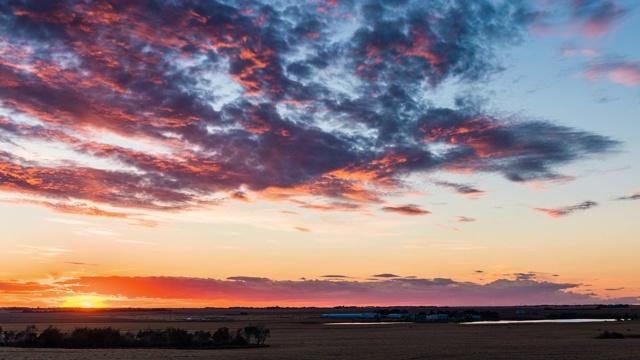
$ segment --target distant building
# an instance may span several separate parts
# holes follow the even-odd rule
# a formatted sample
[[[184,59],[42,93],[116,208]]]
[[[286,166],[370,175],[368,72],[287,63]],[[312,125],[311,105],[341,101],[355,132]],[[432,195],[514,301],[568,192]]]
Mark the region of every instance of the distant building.
[[[353,319],[378,319],[380,318],[380,314],[376,313],[346,313],[344,314],[322,314],[323,319],[324,318],[332,318]]]
[[[526,311],[523,309],[519,309],[515,311],[516,315],[526,315]]]
[[[426,316],[427,320],[436,321],[440,321],[447,320],[449,319],[449,315],[447,314],[431,314]]]
[[[392,313],[387,315],[387,317],[391,319],[403,319],[408,317],[409,315],[407,314]]]

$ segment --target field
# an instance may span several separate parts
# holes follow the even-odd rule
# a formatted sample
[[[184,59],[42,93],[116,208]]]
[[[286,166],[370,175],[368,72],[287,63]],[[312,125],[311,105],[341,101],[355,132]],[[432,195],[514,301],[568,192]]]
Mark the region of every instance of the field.
[[[537,359],[640,359],[640,338],[612,339],[594,339],[604,330],[613,331],[628,335],[640,335],[640,321],[620,321],[600,323],[554,324],[508,324],[492,325],[444,323],[408,323],[353,325],[325,325],[330,320],[319,317],[324,312],[353,312],[344,309],[174,309],[170,311],[92,312],[49,312],[25,313],[14,311],[0,311],[0,325],[5,330],[23,330],[26,325],[35,324],[41,331],[49,325],[55,325],[65,331],[70,331],[79,326],[99,327],[112,326],[123,331],[175,327],[191,330],[214,330],[225,325],[232,330],[250,324],[265,324],[271,331],[271,338],[266,341],[271,347],[252,349],[187,350],[163,349],[31,349],[0,347],[0,359],[171,359],[326,359]],[[636,307],[624,311],[636,315],[640,310]],[[499,309],[506,314],[512,314],[514,309]]]

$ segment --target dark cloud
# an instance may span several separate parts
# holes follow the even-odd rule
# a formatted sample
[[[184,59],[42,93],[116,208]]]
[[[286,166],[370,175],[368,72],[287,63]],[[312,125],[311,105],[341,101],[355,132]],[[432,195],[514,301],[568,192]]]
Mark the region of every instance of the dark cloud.
[[[538,274],[531,272],[528,273],[518,273],[512,274],[515,276],[516,280],[535,280]]]
[[[332,274],[328,275],[323,275],[319,277],[326,278],[348,278],[348,276],[344,275],[337,275]]]
[[[456,222],[474,222],[477,220],[474,218],[463,216],[455,216],[456,220],[457,218]]]
[[[388,273],[382,273],[380,274],[372,275],[373,277],[380,278],[399,278],[400,276],[394,274]]]
[[[461,184],[454,183],[441,181],[437,181],[435,184],[440,186],[447,187],[452,189],[458,193],[469,196],[477,196],[482,195],[486,192],[477,189],[469,185]]]
[[[640,193],[637,193],[627,196],[618,197],[616,200],[630,200],[632,201],[636,200],[640,200]]]
[[[227,280],[234,281],[242,282],[259,283],[270,282],[271,280],[267,278],[259,277],[239,276],[234,276],[232,277],[228,277]]]
[[[479,273],[484,273],[484,271],[482,270],[476,270],[473,272],[477,273],[481,274]]]
[[[571,206],[567,206],[553,209],[541,208],[533,208],[533,210],[544,213],[551,217],[555,218],[564,216],[569,215],[576,211],[587,210],[598,205],[598,203],[591,201],[585,201],[579,204]]]
[[[275,1],[158,1],[136,2],[117,0],[90,2],[59,0],[40,3],[12,0],[0,3],[0,36],[10,40],[0,56],[0,139],[8,149],[48,146],[64,147],[68,154],[53,161],[21,157],[9,150],[0,153],[0,191],[21,194],[53,204],[88,203],[125,208],[177,211],[215,205],[227,197],[248,201],[250,193],[290,202],[304,195],[326,200],[322,204],[298,203],[319,210],[355,210],[367,203],[382,203],[384,196],[406,190],[403,179],[412,173],[440,171],[495,172],[517,182],[558,176],[557,167],[591,155],[609,152],[619,144],[607,137],[542,121],[491,116],[481,101],[462,94],[452,108],[435,107],[429,100],[429,91],[437,91],[442,81],[455,80],[463,86],[485,80],[502,68],[497,55],[503,48],[518,43],[536,16],[524,2],[482,0],[470,2],[430,1],[381,2],[372,0],[329,2],[322,6],[310,1],[285,6]],[[386,209],[406,214],[427,214],[425,210],[405,206]],[[465,194],[482,194],[478,189],[449,186]],[[576,17],[595,19],[595,15],[583,15],[576,6]],[[598,13],[615,14],[605,8]]]
[[[408,204],[409,205],[395,206],[385,206],[380,209],[386,212],[391,212],[403,215],[414,216],[427,215],[432,213],[426,210],[422,209],[416,205]]]

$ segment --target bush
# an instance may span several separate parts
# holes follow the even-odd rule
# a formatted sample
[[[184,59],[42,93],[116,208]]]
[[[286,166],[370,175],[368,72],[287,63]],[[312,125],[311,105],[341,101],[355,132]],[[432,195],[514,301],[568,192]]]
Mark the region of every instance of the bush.
[[[229,329],[226,327],[222,327],[217,330],[212,336],[212,340],[214,345],[218,345],[225,344],[229,343],[231,340],[231,335]]]
[[[59,347],[63,346],[65,338],[65,334],[58,328],[54,326],[49,326],[48,328],[41,332],[37,339],[37,345],[41,347]]]
[[[76,328],[71,334],[67,341],[69,347],[87,348],[108,348],[117,347],[123,345],[122,337],[119,330],[110,327],[104,328],[91,328],[85,327],[83,328]]]
[[[612,332],[606,331],[604,331],[595,338],[600,339],[623,339],[626,337],[622,334],[617,332],[610,331]]]

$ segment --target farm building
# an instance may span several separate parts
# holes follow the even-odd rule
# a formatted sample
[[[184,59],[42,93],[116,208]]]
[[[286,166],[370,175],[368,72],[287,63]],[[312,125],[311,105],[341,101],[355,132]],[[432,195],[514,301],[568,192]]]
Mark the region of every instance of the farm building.
[[[322,317],[325,318],[332,318],[353,319],[378,319],[380,318],[380,314],[376,313],[347,313],[343,314],[323,314]]]

